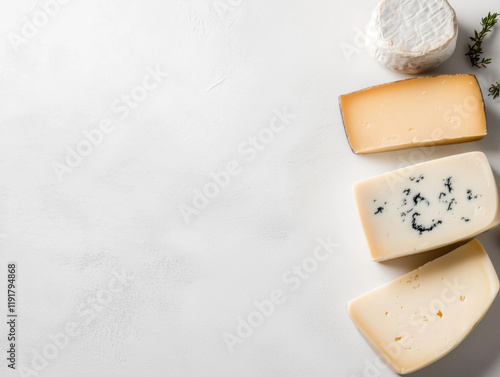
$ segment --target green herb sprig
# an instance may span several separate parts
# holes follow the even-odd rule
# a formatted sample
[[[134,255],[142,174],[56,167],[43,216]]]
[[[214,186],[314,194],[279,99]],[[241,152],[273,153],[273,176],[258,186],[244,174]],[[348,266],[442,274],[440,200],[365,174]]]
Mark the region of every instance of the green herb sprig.
[[[489,89],[489,96],[493,96],[493,100],[494,99],[500,96],[500,81],[497,81],[496,84],[491,84],[491,86]]]
[[[493,13],[493,15],[490,11],[486,17],[482,18],[481,23],[482,29],[479,33],[474,29],[474,37],[470,37],[470,40],[475,43],[471,44],[468,44],[469,50],[465,56],[468,56],[472,66],[478,68],[482,67],[486,67],[486,65],[491,63],[491,58],[479,58],[483,52],[482,48],[482,44],[486,35],[490,32],[493,26],[497,23],[498,19],[498,13]]]

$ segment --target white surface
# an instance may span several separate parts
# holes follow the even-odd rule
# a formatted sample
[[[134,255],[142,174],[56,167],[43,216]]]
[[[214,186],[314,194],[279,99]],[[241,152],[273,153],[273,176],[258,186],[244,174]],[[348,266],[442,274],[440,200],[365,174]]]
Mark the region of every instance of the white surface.
[[[72,324],[79,330],[37,374],[41,376],[371,376],[367,366],[377,358],[346,315],[347,301],[434,258],[437,252],[381,264],[371,262],[350,189],[353,182],[415,162],[478,149],[486,153],[498,178],[500,167],[500,103],[486,97],[489,134],[482,142],[364,156],[352,155],[343,131],[337,101],[339,94],[405,77],[379,66],[361,47],[361,33],[376,2],[293,1],[109,0],[72,1],[62,6],[17,52],[9,42],[8,33],[17,33],[38,11],[37,5],[28,0],[2,4],[1,21],[0,128],[1,218],[0,291],[5,292],[6,261],[16,261],[19,266],[19,330],[18,363],[34,369],[34,355],[54,342],[50,338]],[[499,329],[500,300],[496,300],[482,322],[456,351],[414,376],[497,376],[500,372]],[[496,65],[481,71],[470,69],[464,51],[468,36],[492,7],[491,1],[452,1],[461,26],[456,53],[434,73],[477,72],[484,92],[500,75]],[[229,352],[222,334],[235,333],[239,317],[247,318],[255,309],[253,301],[268,299],[274,290],[281,290],[286,298],[254,333]],[[241,165],[227,186],[187,225],[178,209],[233,159]],[[115,127],[60,183],[51,165],[65,162],[66,152],[86,139],[82,133],[96,128],[107,117]],[[295,116],[262,151],[252,153],[247,140],[263,131],[284,107]],[[339,246],[306,278],[292,280],[292,268],[305,262],[328,236]],[[148,66],[169,74],[158,78],[156,89],[134,93],[148,97],[129,113],[118,100],[144,81],[151,88]],[[500,267],[499,228],[479,237],[498,271]],[[485,53],[498,63],[498,32],[485,45]],[[7,326],[0,326],[0,350],[5,351]],[[110,271],[126,271],[130,279],[120,283]],[[1,376],[21,375],[7,370],[3,356],[0,360]],[[378,366],[377,376],[394,376],[388,370]],[[96,296],[106,303],[96,307]]]

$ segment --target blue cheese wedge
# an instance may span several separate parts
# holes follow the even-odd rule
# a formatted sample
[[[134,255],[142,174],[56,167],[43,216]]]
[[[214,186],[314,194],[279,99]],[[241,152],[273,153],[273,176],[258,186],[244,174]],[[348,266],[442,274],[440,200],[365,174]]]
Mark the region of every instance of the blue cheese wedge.
[[[366,47],[370,54],[379,62],[393,70],[412,74],[416,74],[436,68],[453,54],[456,46],[458,31],[458,24],[455,12],[446,0],[382,0],[376,7],[367,28]]]
[[[378,354],[396,373],[404,374],[416,371],[441,358],[459,345],[486,313],[498,293],[499,287],[498,277],[488,256],[479,241],[475,240],[397,279],[359,297],[348,303],[348,312],[361,333]]]
[[[486,156],[481,152],[470,152],[421,163],[366,180],[354,184],[354,192],[359,214],[373,260],[380,261],[422,252],[471,238],[499,224],[499,205],[497,188],[494,177]]]

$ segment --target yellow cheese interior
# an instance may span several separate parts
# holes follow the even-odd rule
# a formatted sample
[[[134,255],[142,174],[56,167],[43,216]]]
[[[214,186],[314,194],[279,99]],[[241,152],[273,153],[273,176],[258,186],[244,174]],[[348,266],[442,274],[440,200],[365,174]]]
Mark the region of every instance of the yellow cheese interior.
[[[421,146],[426,146],[465,142],[480,139],[486,135],[486,120],[482,95],[477,81],[474,75],[459,74],[424,77],[399,81],[370,88],[340,96],[340,104],[346,135],[354,153],[372,153]]]

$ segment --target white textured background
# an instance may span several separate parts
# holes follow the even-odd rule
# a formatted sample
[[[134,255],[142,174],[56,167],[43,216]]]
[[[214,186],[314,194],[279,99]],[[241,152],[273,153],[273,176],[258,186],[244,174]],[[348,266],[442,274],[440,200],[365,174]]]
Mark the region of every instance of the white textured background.
[[[352,182],[416,162],[473,150],[485,151],[498,177],[500,170],[500,102],[486,96],[489,135],[482,141],[461,145],[360,156],[352,154],[344,136],[337,101],[338,95],[407,76],[388,71],[370,59],[362,48],[360,33],[377,1],[291,0],[72,0],[41,14],[45,0],[0,1],[0,292],[1,313],[6,312],[6,261],[18,262],[18,364],[25,372],[7,370],[5,357],[7,325],[0,326],[0,376],[201,376],[205,377],[262,376],[391,376],[356,330],[345,312],[347,301],[437,256],[431,253],[381,264],[371,262],[351,193]],[[453,353],[414,376],[458,376],[497,377],[500,373],[500,303],[498,299],[479,326]],[[493,56],[493,66],[479,71],[471,69],[464,54],[467,37],[496,2],[451,0],[461,24],[456,54],[435,73],[478,73],[483,90],[500,78],[500,36],[497,30],[485,45],[487,56]],[[240,320],[255,312],[254,301],[265,301],[277,289],[287,299],[230,353],[222,334],[235,334]],[[233,159],[239,163],[239,173],[187,223],[178,206],[191,204],[194,195]],[[114,128],[59,180],[53,168],[86,139],[84,135],[108,118]],[[319,237],[337,244],[330,258],[293,284],[282,279],[314,253]],[[248,139],[263,131],[283,108],[295,117],[261,150],[248,151]],[[142,102],[131,104],[127,113],[119,102],[148,76],[148,67],[165,73]],[[499,228],[479,237],[500,271],[500,232]],[[77,330],[71,336],[61,335],[69,326]]]

